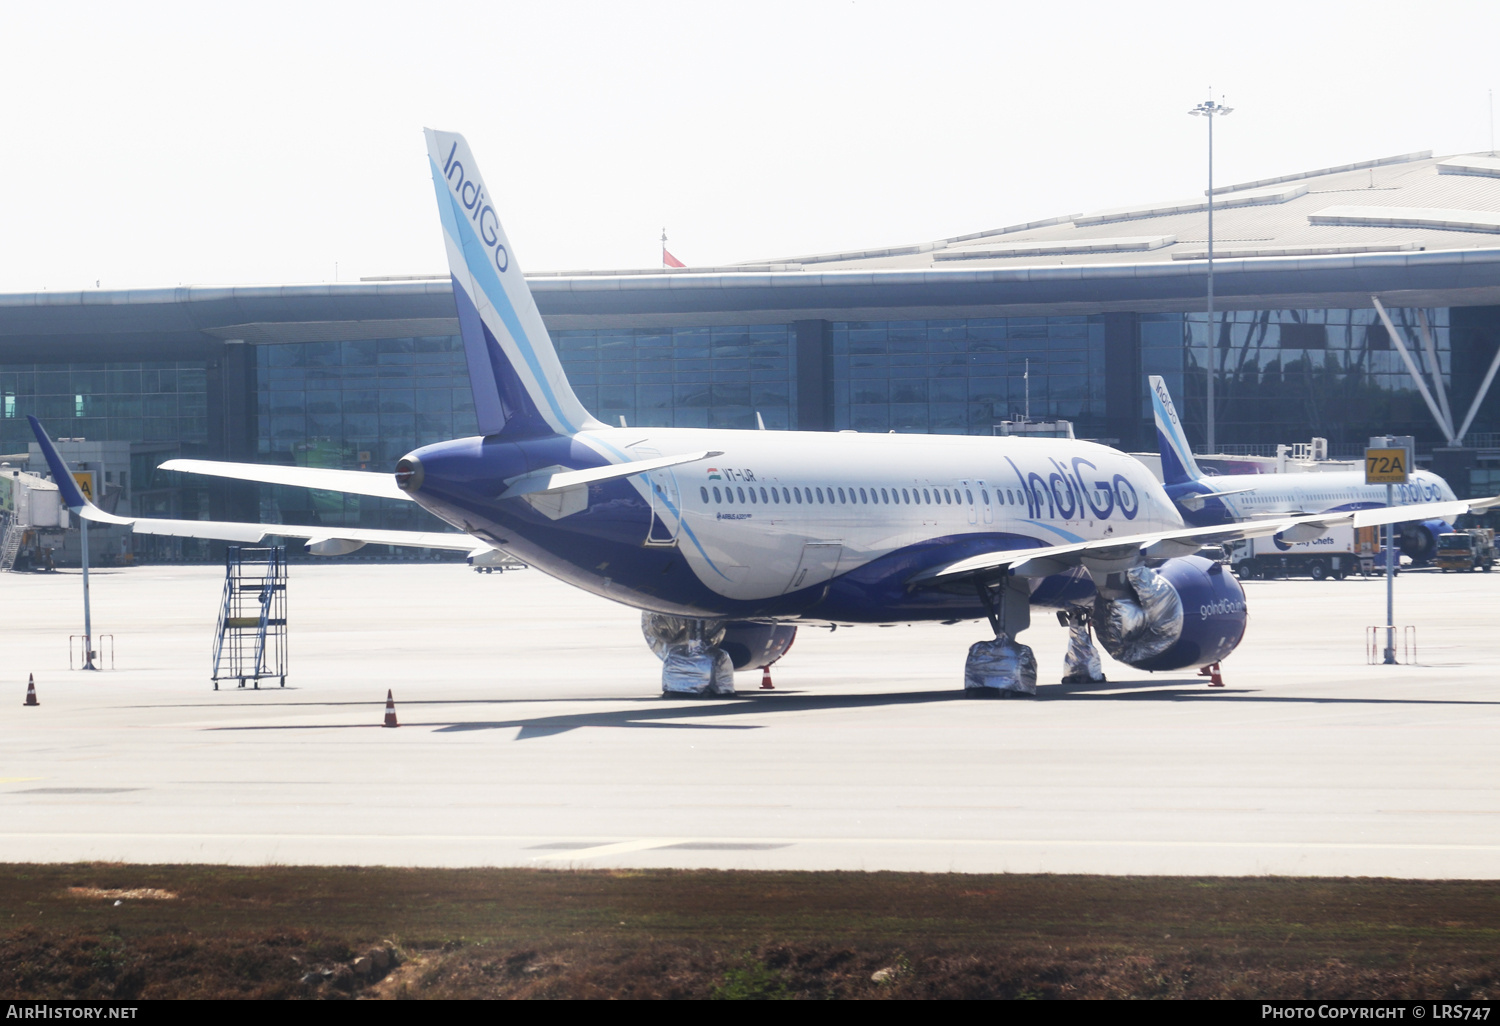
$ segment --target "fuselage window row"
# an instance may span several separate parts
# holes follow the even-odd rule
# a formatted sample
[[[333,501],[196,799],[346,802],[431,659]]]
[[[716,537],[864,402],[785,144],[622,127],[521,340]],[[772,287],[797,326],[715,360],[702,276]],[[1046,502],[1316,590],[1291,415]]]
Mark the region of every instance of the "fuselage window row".
[[[724,486],[722,490],[716,486],[699,486],[702,503],[729,504],[863,504],[952,505],[965,502],[972,507],[976,502],[973,489],[902,488],[848,487],[790,487]],[[1022,493],[996,488],[994,502],[1003,505],[1019,505]],[[988,490],[983,488],[979,490],[980,501],[986,506],[992,504]]]

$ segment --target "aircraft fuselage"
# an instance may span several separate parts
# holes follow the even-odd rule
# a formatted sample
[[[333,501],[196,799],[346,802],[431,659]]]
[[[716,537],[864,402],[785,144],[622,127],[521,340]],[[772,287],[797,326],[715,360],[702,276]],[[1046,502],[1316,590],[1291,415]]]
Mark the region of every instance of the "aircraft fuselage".
[[[886,623],[978,618],[984,612],[973,587],[912,590],[906,582],[921,569],[1001,548],[1025,548],[1182,527],[1168,495],[1141,464],[1115,449],[1072,440],[663,428],[604,429],[533,439],[467,438],[424,447],[409,455],[422,469],[412,498],[444,520],[577,587],[639,608],[685,616]],[[705,450],[723,450],[723,456],[586,486],[587,495],[530,499],[498,498],[516,477],[548,467],[579,469]],[[1091,600],[1094,586],[1086,572],[1078,570],[1033,582],[1033,602],[1059,605]]]
[[[1387,504],[1386,485],[1365,485],[1363,472],[1341,472],[1216,477],[1165,486],[1167,494],[1178,503],[1186,523],[1202,527],[1234,523],[1262,516],[1384,508]],[[1456,498],[1447,483],[1438,475],[1420,470],[1412,472],[1409,484],[1393,486],[1393,505],[1403,505],[1450,500]],[[1249,488],[1253,490],[1219,496],[1215,492]],[[1188,503],[1195,505],[1201,500],[1202,506],[1195,510]]]

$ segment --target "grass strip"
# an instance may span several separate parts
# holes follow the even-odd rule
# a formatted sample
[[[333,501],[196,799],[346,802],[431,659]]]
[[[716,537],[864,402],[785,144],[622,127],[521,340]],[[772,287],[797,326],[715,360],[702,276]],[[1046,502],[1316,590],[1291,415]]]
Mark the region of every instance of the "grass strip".
[[[1300,878],[1217,878],[628,870],[447,869],[0,864],[0,996],[15,999],[90,998],[596,997],[600,998],[1077,997],[1480,999],[1500,994],[1500,882]]]

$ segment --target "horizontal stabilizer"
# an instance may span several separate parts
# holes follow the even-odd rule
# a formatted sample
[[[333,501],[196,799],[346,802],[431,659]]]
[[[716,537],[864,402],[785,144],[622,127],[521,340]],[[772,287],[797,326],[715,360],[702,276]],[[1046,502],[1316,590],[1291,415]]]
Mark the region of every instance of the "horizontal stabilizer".
[[[393,474],[268,464],[255,464],[189,459],[171,459],[160,465],[160,469],[270,484],[295,486],[353,494],[410,501],[410,497],[398,487]]]
[[[1196,512],[1204,507],[1209,499],[1253,492],[1257,490],[1257,486],[1250,486],[1240,488],[1211,491],[1207,490],[1200,492],[1185,494],[1178,497],[1176,501],[1180,506]]]
[[[529,494],[558,491],[580,486],[634,475],[723,455],[723,451],[702,451],[693,453],[655,458],[581,470],[572,470],[559,466],[541,469],[506,480],[507,489],[498,497],[502,499],[517,498]]]

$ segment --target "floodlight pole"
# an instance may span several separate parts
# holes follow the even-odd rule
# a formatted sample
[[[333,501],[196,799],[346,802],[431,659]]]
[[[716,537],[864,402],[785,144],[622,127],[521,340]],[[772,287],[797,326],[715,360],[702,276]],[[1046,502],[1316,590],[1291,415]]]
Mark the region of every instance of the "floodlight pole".
[[[1215,420],[1215,355],[1216,345],[1214,317],[1213,237],[1213,123],[1215,117],[1230,114],[1232,109],[1216,103],[1210,98],[1188,112],[1193,115],[1206,117],[1208,124],[1207,258],[1207,329],[1208,335],[1206,452],[1216,453]]]
[[[1393,581],[1395,572],[1394,558],[1395,540],[1395,524],[1387,524],[1386,529],[1385,568],[1387,600],[1387,608],[1386,643],[1383,660],[1384,665],[1395,665]],[[1386,484],[1386,506],[1390,509],[1394,504],[1393,485]]]
[[[92,647],[91,613],[89,589],[89,521],[80,515],[80,534],[84,616],[84,645],[82,669],[89,670],[97,670],[94,660],[94,651]]]

